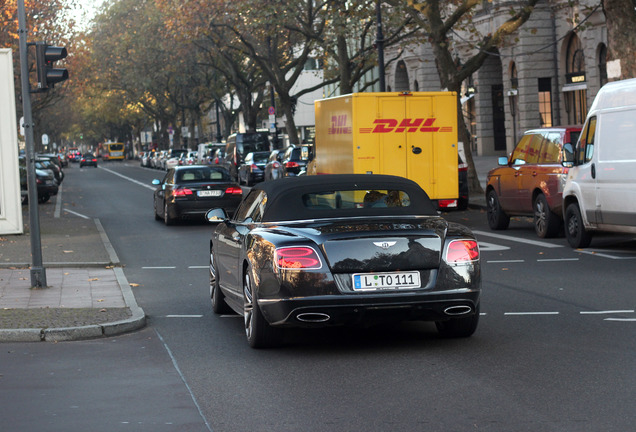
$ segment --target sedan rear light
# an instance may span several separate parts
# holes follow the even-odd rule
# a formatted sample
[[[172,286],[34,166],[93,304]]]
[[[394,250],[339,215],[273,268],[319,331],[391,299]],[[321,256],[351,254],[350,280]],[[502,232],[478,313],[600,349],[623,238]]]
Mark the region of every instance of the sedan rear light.
[[[257,165],[253,164],[251,164],[250,167],[250,171],[253,172],[258,171],[259,169]]]
[[[175,197],[183,197],[194,194],[193,193],[193,191],[191,189],[187,188],[178,188],[173,191],[174,198]]]
[[[446,252],[446,262],[451,263],[459,263],[475,261],[479,260],[479,248],[477,242],[474,240],[454,240],[449,243]]]
[[[274,260],[278,268],[287,269],[305,270],[314,269],[320,269],[322,265],[321,261],[316,251],[310,247],[288,247],[275,249]]]
[[[225,191],[225,194],[238,195],[242,194],[242,190],[240,187],[236,186],[230,186],[232,187],[228,187]]]
[[[299,167],[299,164],[297,162],[289,161],[285,163],[286,168],[295,168]]]

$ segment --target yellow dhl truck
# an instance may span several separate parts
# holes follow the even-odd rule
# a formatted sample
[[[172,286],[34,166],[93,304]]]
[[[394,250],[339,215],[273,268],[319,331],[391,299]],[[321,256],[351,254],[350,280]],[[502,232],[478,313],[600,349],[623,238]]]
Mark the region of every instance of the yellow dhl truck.
[[[437,204],[439,208],[458,207],[458,183],[457,97],[455,92],[384,92],[380,93],[356,93],[315,101],[315,158],[307,174],[333,174],[356,173],[387,174],[401,176],[417,182]]]

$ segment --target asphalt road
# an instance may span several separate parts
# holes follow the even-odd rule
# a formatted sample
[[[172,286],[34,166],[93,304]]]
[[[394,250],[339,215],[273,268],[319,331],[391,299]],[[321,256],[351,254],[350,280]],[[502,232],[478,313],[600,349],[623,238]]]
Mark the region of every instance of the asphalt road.
[[[109,163],[96,169],[69,167],[62,192],[64,217],[99,217],[132,283],[137,301],[149,316],[148,327],[141,332],[112,339],[54,344],[3,344],[0,354],[0,417],[15,430],[326,431],[620,431],[633,430],[636,419],[636,312],[636,292],[632,281],[636,275],[636,241],[624,236],[605,236],[594,240],[589,251],[573,251],[563,238],[539,240],[527,221],[514,221],[506,232],[489,231],[483,212],[476,210],[448,214],[448,218],[473,227],[481,244],[483,269],[482,317],[476,335],[466,340],[446,340],[439,338],[432,323],[410,323],[370,329],[340,329],[292,332],[285,347],[274,350],[252,350],[246,345],[240,316],[214,316],[210,310],[207,267],[209,235],[212,227],[203,223],[185,223],[168,227],[153,219],[151,179],[163,176],[163,172],[140,168],[137,163]]]

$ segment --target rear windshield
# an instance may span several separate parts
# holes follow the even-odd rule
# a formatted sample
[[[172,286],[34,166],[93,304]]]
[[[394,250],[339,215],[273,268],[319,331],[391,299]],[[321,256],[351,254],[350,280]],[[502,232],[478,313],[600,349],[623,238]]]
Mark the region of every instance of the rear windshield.
[[[255,153],[253,156],[254,162],[257,163],[267,163],[269,157],[269,153]]]
[[[398,207],[409,207],[411,203],[409,195],[405,191],[395,190],[383,190],[376,189],[372,190],[344,190],[309,193],[303,195],[303,204],[305,208],[318,210],[329,209],[381,208]]]
[[[266,135],[254,134],[252,135],[243,135],[242,137],[243,153],[247,154],[247,153],[251,152],[260,151],[269,151],[269,141]]]
[[[226,170],[210,167],[203,167],[203,168],[187,170],[180,170],[177,174],[177,182],[181,183],[209,181],[209,180],[216,181],[231,181],[229,174]]]

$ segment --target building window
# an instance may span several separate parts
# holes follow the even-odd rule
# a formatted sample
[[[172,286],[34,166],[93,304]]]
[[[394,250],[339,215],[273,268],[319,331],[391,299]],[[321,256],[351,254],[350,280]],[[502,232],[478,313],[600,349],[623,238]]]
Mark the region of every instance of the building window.
[[[538,83],[539,106],[539,110],[541,123],[541,127],[550,127],[553,125],[552,118],[552,110],[551,87],[551,78],[539,78]]]
[[[566,56],[566,82],[565,107],[567,112],[569,124],[583,124],[587,111],[587,88],[585,68],[585,59],[583,50],[579,39],[576,34],[572,34],[568,43]]]

